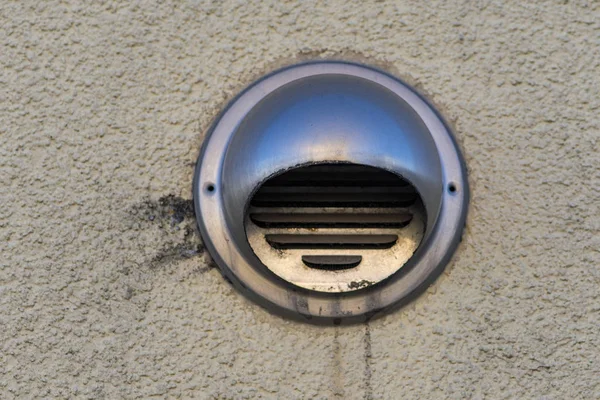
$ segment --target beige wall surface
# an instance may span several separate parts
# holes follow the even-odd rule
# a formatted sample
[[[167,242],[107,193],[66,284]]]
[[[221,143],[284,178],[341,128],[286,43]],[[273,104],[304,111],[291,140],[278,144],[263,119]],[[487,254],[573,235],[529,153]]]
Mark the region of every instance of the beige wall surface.
[[[600,399],[600,3],[592,1],[299,1],[144,1],[120,2],[5,1],[0,5],[0,398],[198,398],[499,399]],[[453,127],[470,169],[472,200],[465,237],[447,270],[422,296],[397,312],[359,326],[319,327],[275,317],[238,294],[209,262],[198,238],[190,198],[194,164],[207,127],[227,100],[255,78],[279,66],[303,58],[340,57],[380,65],[418,86],[442,111]]]

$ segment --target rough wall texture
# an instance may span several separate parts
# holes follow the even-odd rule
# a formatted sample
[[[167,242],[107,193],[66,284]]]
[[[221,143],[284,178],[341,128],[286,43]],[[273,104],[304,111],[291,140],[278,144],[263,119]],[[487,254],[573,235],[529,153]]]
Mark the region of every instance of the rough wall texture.
[[[292,2],[268,1],[95,2],[3,1],[0,5],[0,398],[355,398],[537,398],[541,399],[600,398],[600,6],[598,2],[444,1],[376,2],[368,1]],[[359,54],[417,84],[441,109],[454,126],[471,171],[472,201],[466,236],[447,271],[419,299],[398,312],[361,326],[317,327],[276,318],[240,296],[211,267],[196,235],[190,204],[193,167],[206,128],[224,102],[255,77],[304,53],[312,57]]]

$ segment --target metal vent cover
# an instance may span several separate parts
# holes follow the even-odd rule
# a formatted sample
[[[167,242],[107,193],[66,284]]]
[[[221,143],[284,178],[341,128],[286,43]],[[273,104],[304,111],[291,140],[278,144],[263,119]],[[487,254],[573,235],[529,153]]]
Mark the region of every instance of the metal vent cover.
[[[441,272],[460,240],[468,207],[468,186],[463,159],[450,131],[437,112],[415,91],[397,78],[367,66],[341,61],[319,61],[295,65],[275,72],[254,83],[233,100],[213,124],[201,150],[194,179],[194,199],[199,228],[206,246],[223,273],[242,291],[257,302],[283,312],[317,319],[366,318],[400,303],[423,289]]]

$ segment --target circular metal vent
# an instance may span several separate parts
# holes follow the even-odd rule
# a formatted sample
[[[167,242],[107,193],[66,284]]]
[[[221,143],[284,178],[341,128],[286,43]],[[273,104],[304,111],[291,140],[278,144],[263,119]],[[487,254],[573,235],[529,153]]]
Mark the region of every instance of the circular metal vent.
[[[353,63],[328,61],[299,64],[276,72],[256,82],[238,96],[214,123],[202,148],[194,180],[194,196],[199,228],[207,248],[224,274],[242,291],[260,303],[288,313],[318,318],[367,317],[402,302],[426,287],[443,269],[460,240],[467,212],[468,186],[463,160],[448,128],[432,107],[417,93],[403,82],[381,71]]]

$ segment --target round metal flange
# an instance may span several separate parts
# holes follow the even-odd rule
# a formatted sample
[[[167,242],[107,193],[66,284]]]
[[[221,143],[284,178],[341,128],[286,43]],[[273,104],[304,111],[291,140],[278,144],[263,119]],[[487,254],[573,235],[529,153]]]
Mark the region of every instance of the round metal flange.
[[[451,132],[440,116],[426,100],[404,82],[378,69],[344,61],[315,61],[291,66],[275,72],[254,83],[233,100],[213,124],[203,145],[195,173],[193,194],[199,229],[206,246],[223,273],[243,292],[261,304],[289,315],[320,319],[365,318],[405,301],[428,285],[443,269],[460,241],[467,213],[469,195],[465,164]],[[408,261],[399,263],[377,281],[338,291],[319,290],[284,279],[285,275],[259,258],[249,242],[247,222],[251,199],[263,184],[273,177],[292,169],[313,164],[356,164],[388,171],[409,182],[417,191],[425,212],[424,230],[418,246]]]

